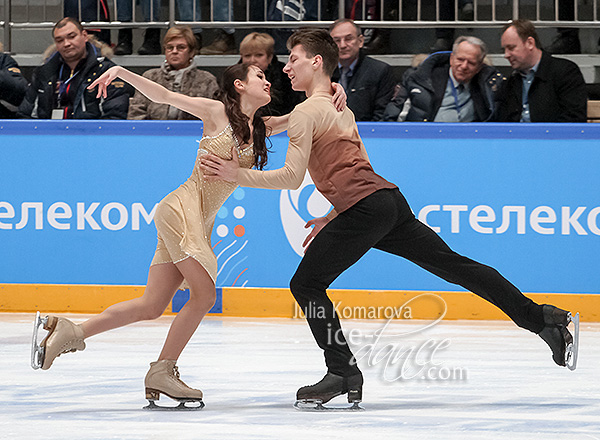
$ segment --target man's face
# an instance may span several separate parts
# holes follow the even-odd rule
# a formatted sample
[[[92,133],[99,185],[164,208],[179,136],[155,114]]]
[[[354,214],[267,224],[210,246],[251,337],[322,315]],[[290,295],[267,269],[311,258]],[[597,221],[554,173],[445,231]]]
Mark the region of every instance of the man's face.
[[[534,39],[531,37],[524,41],[520,38],[515,28],[511,25],[503,34],[501,38],[501,42],[504,52],[504,56],[509,62],[513,69],[525,71],[531,69],[534,65],[533,61],[534,57],[534,53],[536,48]]]
[[[190,47],[187,43],[186,39],[182,37],[178,37],[170,40],[165,44],[165,55],[167,63],[175,69],[178,70],[188,67],[191,63],[192,56]]]
[[[480,61],[481,51],[479,47],[470,43],[464,41],[458,45],[455,53],[452,53],[450,57],[450,68],[455,79],[461,83],[470,81],[480,70],[482,66],[482,62]]]
[[[359,51],[363,46],[364,42],[364,38],[362,35],[358,35],[357,31],[354,25],[350,23],[342,23],[333,29],[330,34],[337,45],[339,49],[339,60],[341,64],[349,64],[359,57]]]
[[[57,50],[65,61],[66,63],[77,62],[86,56],[86,42],[88,41],[88,37],[86,31],[80,31],[75,24],[68,22],[65,26],[55,29],[53,37]]]
[[[316,57],[309,57],[302,46],[303,45],[298,44],[291,49],[288,61],[283,70],[287,74],[290,79],[293,90],[298,91],[307,91],[313,76],[314,72],[313,63]]]

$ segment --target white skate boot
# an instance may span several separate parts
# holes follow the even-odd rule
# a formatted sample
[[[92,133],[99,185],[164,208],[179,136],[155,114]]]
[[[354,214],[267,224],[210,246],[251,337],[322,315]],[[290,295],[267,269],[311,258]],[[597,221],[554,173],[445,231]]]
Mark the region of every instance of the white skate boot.
[[[79,351],[83,351],[85,346],[83,331],[80,326],[65,318],[61,318],[50,315],[41,318],[39,311],[34,322],[34,329],[32,343],[32,355],[31,364],[32,368],[46,370],[50,368],[54,360],[59,356],[64,353]],[[37,336],[40,325],[49,332],[39,345],[37,342]]]
[[[202,391],[188,387],[180,378],[178,368],[175,360],[161,360],[150,364],[151,367],[145,378],[145,386],[146,398],[150,403],[143,409],[160,410],[200,410],[205,406],[202,399],[203,395]],[[161,393],[181,403],[175,407],[156,406],[155,401],[159,400]],[[193,402],[197,405],[190,406],[186,406],[186,402]]]

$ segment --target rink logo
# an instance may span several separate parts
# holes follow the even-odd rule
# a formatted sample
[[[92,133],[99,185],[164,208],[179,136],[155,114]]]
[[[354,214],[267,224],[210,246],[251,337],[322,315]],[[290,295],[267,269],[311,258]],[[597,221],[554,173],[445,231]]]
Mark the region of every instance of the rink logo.
[[[330,204],[316,188],[307,172],[302,183],[298,189],[294,190],[282,190],[280,194],[280,214],[283,228],[288,242],[296,254],[301,257],[305,254],[302,245],[305,238],[308,233],[304,226],[311,218],[321,217],[327,214],[331,208]]]

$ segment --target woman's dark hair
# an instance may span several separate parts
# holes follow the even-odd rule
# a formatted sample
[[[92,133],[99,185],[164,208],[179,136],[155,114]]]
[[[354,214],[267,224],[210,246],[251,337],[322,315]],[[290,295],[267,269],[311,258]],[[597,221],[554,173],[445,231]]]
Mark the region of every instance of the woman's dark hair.
[[[248,124],[249,118],[242,112],[240,104],[240,96],[234,85],[234,81],[238,79],[246,82],[250,65],[242,63],[231,66],[226,69],[221,77],[220,91],[218,98],[224,103],[226,115],[229,119],[234,134],[237,138],[240,144],[246,144],[250,142],[250,130]],[[253,130],[254,166],[261,171],[267,163],[266,127],[259,110],[255,114],[252,122]]]

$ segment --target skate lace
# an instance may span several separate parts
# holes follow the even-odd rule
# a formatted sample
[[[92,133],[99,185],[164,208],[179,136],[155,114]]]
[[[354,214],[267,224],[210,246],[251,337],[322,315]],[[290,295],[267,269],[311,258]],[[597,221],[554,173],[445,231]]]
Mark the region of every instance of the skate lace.
[[[60,353],[56,356],[58,357],[62,354],[74,352],[78,351],[77,348],[72,347],[71,345],[75,343],[79,342],[79,339],[75,339],[65,343],[61,349]]]

